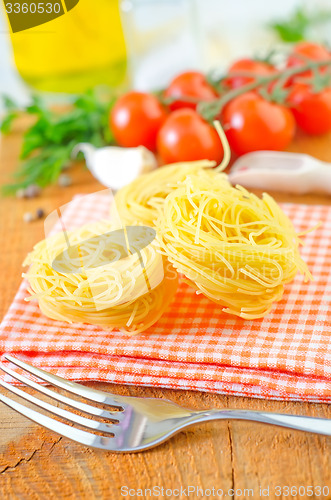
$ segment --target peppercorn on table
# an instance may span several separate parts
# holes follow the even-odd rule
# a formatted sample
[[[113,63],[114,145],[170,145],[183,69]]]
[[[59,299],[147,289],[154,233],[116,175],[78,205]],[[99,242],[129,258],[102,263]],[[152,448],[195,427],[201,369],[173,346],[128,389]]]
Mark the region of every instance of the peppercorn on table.
[[[85,448],[45,430],[0,404],[0,497],[5,500],[19,499],[105,498],[140,497],[139,489],[146,498],[144,490],[150,488],[154,496],[165,497],[172,498],[190,496],[194,498],[203,493],[216,498],[231,496],[242,498],[267,496],[271,498],[331,498],[331,438],[251,423],[236,421],[208,423],[186,430],[159,447],[140,454],[117,455]],[[45,190],[40,197],[27,200],[2,197],[0,204],[1,210],[1,316],[5,314],[20,284],[23,258],[43,236],[43,219],[27,223],[24,214],[41,210],[48,213],[71,200],[74,194],[94,192],[102,188],[81,165],[76,165],[71,172],[73,184],[66,187],[55,186]],[[227,407],[292,413],[331,418],[331,406],[322,404],[269,401],[240,397],[233,397],[199,392],[118,385],[101,383],[89,383],[87,385],[125,395],[168,398],[184,406],[195,408]],[[17,125],[14,133],[2,140],[0,155],[1,183],[8,181],[8,175],[17,165],[21,135],[27,123],[23,118]],[[298,136],[291,150],[312,154],[323,160],[331,162],[331,135],[313,138]],[[315,204],[331,204],[330,198],[320,196],[287,196],[273,193],[277,200]],[[323,487],[329,487],[329,494],[323,497]]]

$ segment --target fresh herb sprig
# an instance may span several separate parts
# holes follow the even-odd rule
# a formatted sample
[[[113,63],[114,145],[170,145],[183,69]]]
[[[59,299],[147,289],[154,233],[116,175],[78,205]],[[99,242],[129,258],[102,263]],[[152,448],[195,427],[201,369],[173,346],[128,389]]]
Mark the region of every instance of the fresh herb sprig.
[[[102,94],[96,90],[91,90],[75,99],[70,109],[63,113],[49,109],[39,97],[34,97],[30,105],[20,111],[13,101],[7,97],[4,98],[4,103],[7,113],[1,124],[1,133],[9,133],[12,127],[13,122],[22,111],[34,116],[37,120],[27,131],[24,136],[20,157],[22,161],[18,170],[14,175],[14,182],[2,187],[3,195],[12,195],[20,189],[24,189],[30,185],[35,184],[43,188],[56,181],[63,168],[70,164],[73,147],[80,142],[88,142],[98,147],[111,143],[113,140],[108,123],[109,112],[115,98],[110,96],[108,92]]]
[[[307,39],[309,30],[313,27],[322,24],[331,20],[331,9],[317,9],[313,12],[308,12],[305,8],[299,7],[286,19],[277,20],[271,23],[270,27],[279,37],[282,41],[292,43],[301,41]]]

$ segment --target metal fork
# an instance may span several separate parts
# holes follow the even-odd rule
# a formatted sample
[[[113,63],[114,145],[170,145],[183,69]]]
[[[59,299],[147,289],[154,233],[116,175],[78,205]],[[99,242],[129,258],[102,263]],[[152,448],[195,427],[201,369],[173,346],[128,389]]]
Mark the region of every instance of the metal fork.
[[[40,379],[75,395],[111,408],[106,409],[73,399],[50,389],[31,380],[4,365],[0,365],[1,370],[30,387],[89,416],[83,416],[45,402],[8,383],[0,381],[0,385],[15,394],[65,420],[99,433],[95,434],[64,423],[29,408],[1,394],[0,401],[33,421],[58,434],[84,445],[114,452],[136,452],[148,449],[158,445],[183,429],[194,424],[219,419],[232,419],[247,420],[331,436],[331,420],[302,416],[245,410],[214,409],[198,411],[182,407],[168,400],[152,398],[121,396],[89,388],[64,379],[32,366],[9,355],[4,355],[7,360]],[[100,417],[106,419],[108,423],[99,421]]]

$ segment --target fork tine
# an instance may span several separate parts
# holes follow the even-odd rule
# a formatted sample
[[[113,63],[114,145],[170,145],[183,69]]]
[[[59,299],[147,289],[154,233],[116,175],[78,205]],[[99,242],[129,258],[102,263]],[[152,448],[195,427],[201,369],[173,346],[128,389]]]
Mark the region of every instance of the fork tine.
[[[109,434],[115,434],[116,430],[114,425],[110,425],[94,420],[89,419],[70,412],[64,409],[56,407],[29,394],[5,382],[0,380],[0,385],[9,391],[26,400],[60,417],[88,428]]]
[[[107,418],[111,420],[120,420],[122,416],[122,412],[120,411],[110,412],[101,408],[98,408],[79,401],[74,400],[63,395],[37,383],[34,381],[29,379],[23,375],[18,373],[7,367],[0,365],[0,369],[12,377],[20,381],[26,385],[26,386],[34,388],[37,391],[46,395],[76,409],[93,415],[102,417]]]
[[[116,438],[96,435],[76,428],[55,420],[54,419],[39,413],[1,394],[0,395],[0,401],[36,423],[62,436],[70,439],[84,445],[100,449],[112,451],[117,451]]]
[[[18,359],[11,356],[5,353],[4,358],[19,367],[41,379],[57,387],[72,393],[86,398],[96,402],[118,407],[125,408],[125,404],[131,397],[120,396],[89,388],[77,383],[67,380],[35,367]]]

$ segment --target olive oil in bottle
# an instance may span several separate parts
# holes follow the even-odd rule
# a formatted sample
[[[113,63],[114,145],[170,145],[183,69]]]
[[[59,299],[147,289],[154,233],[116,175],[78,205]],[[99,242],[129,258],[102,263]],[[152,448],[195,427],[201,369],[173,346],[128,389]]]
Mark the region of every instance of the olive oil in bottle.
[[[16,66],[22,78],[32,87],[37,90],[52,92],[78,93],[99,84],[104,84],[115,87],[124,83],[126,72],[126,51],[119,10],[118,0],[80,0],[74,3],[74,7],[69,7],[70,0],[59,0],[48,3],[41,3],[36,1],[36,9],[42,5],[47,9],[54,8],[54,18],[43,24],[11,33],[11,38]],[[34,2],[29,2],[30,11]],[[20,19],[24,20],[22,11]],[[6,10],[11,8],[6,4]],[[31,12],[24,14],[32,16]]]

